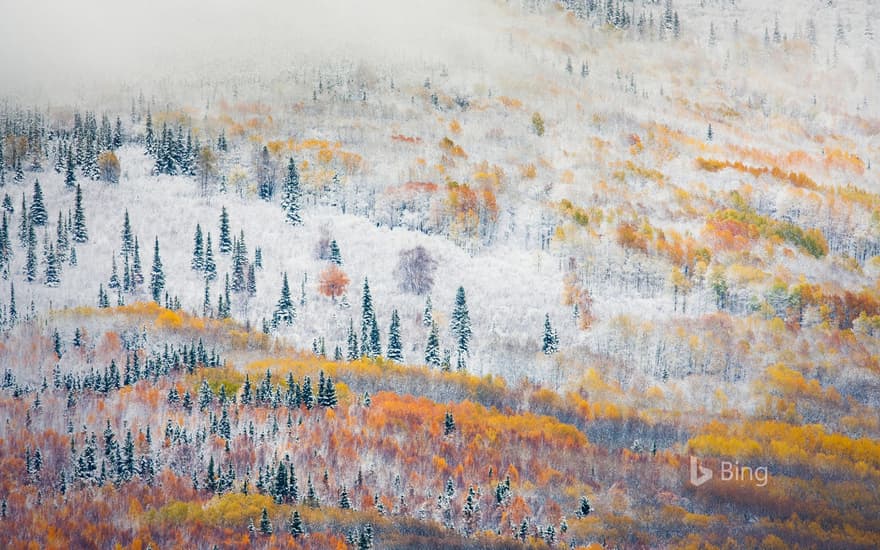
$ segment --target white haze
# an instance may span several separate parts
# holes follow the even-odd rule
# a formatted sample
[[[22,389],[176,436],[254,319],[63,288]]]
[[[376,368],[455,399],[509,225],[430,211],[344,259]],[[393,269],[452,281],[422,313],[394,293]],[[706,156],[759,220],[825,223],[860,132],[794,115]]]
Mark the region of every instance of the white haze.
[[[225,0],[197,2],[163,0],[140,2],[99,0],[67,1],[31,0],[0,0],[0,93],[26,100],[69,100],[110,92],[123,83],[142,86],[171,78],[218,76],[231,77],[244,72],[267,75],[294,65],[311,64],[343,58],[347,61],[384,63],[405,61],[476,65],[487,63],[491,52],[498,50],[497,40],[486,31],[487,22],[501,15],[501,7],[490,0],[456,0],[441,2],[425,0],[243,1]]]

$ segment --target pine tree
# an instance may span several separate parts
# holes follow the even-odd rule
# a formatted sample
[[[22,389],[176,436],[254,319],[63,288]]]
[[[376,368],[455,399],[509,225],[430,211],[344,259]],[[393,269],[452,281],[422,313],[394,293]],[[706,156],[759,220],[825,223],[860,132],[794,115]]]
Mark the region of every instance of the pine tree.
[[[248,266],[247,285],[247,291],[249,296],[252,297],[256,296],[257,289],[256,286],[255,269],[253,264]]]
[[[36,226],[45,226],[48,220],[48,215],[44,203],[42,190],[38,180],[35,180],[32,201],[30,209],[30,219],[32,224]]]
[[[289,522],[288,532],[296,539],[304,533],[303,523],[300,515],[297,510],[293,510]]]
[[[457,291],[454,309],[450,325],[453,334],[455,339],[457,358],[457,366],[460,371],[466,368],[466,358],[469,354],[469,345],[472,334],[471,324],[466,299],[465,291],[463,287],[459,287]]]
[[[714,136],[713,129],[711,123],[708,124],[707,133],[707,141],[710,142],[713,140]]]
[[[131,254],[133,251],[134,240],[131,227],[129,215],[126,208],[124,215],[123,228],[121,232],[122,243],[121,252],[123,254]]]
[[[118,272],[117,268],[115,250],[111,257],[111,274],[108,285],[108,288],[112,289],[116,289],[120,287],[118,276]]]
[[[439,336],[436,323],[432,323],[425,349],[425,362],[429,367],[439,368],[441,360],[440,358],[439,343]]]
[[[58,220],[56,227],[56,253],[60,262],[66,261],[67,257],[66,255],[69,249],[69,245],[68,232],[65,226],[61,211],[59,211]],[[0,242],[0,246],[2,246],[2,242]]]
[[[388,359],[399,362],[403,362],[403,353],[400,332],[400,323],[398,313],[395,308],[392,313],[389,332],[388,349],[387,355]]]
[[[224,205],[221,210],[220,221],[220,229],[219,252],[222,254],[229,254],[232,250],[232,242],[230,234],[229,219],[228,213]]]
[[[365,278],[363,287],[362,304],[361,343],[361,355],[369,357],[375,357],[381,354],[379,347],[378,336],[378,326],[370,292],[369,284],[367,278]]]
[[[455,431],[456,427],[453,415],[450,411],[446,411],[444,419],[444,435],[447,436],[451,435]]]
[[[66,162],[65,177],[64,182],[68,187],[72,187],[76,182],[76,177],[74,169],[75,168],[73,156],[70,148],[68,148]]]
[[[33,223],[28,223],[26,262],[26,266],[25,269],[27,282],[33,282],[37,277],[36,237]]]
[[[204,271],[205,257],[204,245],[201,228],[199,224],[197,224],[194,237],[194,247],[193,256],[191,262],[191,268],[196,271]]]
[[[45,274],[45,285],[49,287],[57,287],[60,282],[60,266],[53,246],[50,244],[47,258]]]
[[[212,281],[216,279],[217,275],[217,270],[212,249],[211,235],[209,231],[205,240],[204,259],[204,272],[206,281]]]
[[[576,514],[579,518],[583,518],[590,514],[593,510],[588,498],[585,496],[581,496],[579,503],[579,507]]]
[[[350,325],[348,330],[347,345],[347,352],[346,359],[349,361],[354,361],[360,357],[360,350],[358,346],[357,336],[353,326],[353,321],[350,317]]]
[[[117,116],[112,141],[112,145],[114,150],[120,148],[123,142],[123,130],[121,120],[119,116]]]
[[[22,247],[27,247],[29,240],[28,238],[30,225],[31,226],[25,199],[24,194],[22,194],[21,217],[19,222],[18,233],[19,242]]]
[[[330,243],[330,262],[342,267],[343,263],[339,247],[336,240],[334,238]]]
[[[143,283],[144,279],[139,250],[139,240],[135,236],[132,266],[132,286],[134,288]]]
[[[285,213],[285,221],[290,224],[296,226],[302,224],[301,211],[301,192],[299,176],[294,159],[291,157],[289,160],[287,174],[283,188],[281,206]]]
[[[424,310],[422,320],[422,324],[427,328],[432,327],[433,323],[433,308],[430,293],[426,299],[425,309]]]
[[[73,224],[73,240],[78,243],[84,243],[88,241],[88,235],[83,204],[82,193],[81,187],[77,183],[76,190],[75,206]]]
[[[159,249],[158,237],[156,237],[154,247],[154,254],[151,275],[150,286],[153,302],[160,303],[163,291],[165,287],[165,278],[162,266]]]
[[[283,275],[281,294],[275,310],[273,314],[273,323],[276,327],[283,322],[289,326],[292,325],[295,319],[296,312],[291,299],[287,274],[285,271]]]
[[[340,496],[339,505],[340,509],[346,510],[351,509],[351,503],[348,492],[345,486],[343,486],[340,492]]]
[[[555,330],[552,327],[550,321],[549,314],[545,314],[544,333],[542,343],[542,352],[546,355],[552,355],[558,351],[558,337]]]

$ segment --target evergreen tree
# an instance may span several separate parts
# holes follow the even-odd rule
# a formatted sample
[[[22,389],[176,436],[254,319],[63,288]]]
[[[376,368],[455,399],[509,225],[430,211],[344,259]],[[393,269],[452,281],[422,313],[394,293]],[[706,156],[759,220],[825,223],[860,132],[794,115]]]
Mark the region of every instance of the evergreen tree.
[[[269,519],[269,511],[268,513],[264,507],[263,511],[260,517],[260,534],[263,535],[268,536],[272,534],[272,523]]]
[[[459,287],[456,294],[455,306],[453,312],[450,327],[455,339],[457,358],[457,366],[460,371],[466,368],[466,357],[469,353],[469,345],[472,334],[471,325],[466,299],[465,291],[463,287]]]
[[[117,115],[116,122],[112,142],[112,147],[114,150],[120,148],[123,142],[123,130],[121,120]]]
[[[283,322],[289,326],[293,324],[296,313],[295,308],[291,300],[287,274],[285,271],[283,277],[281,293],[280,297],[273,315],[273,323],[276,327]]]
[[[296,226],[302,224],[301,211],[301,192],[299,176],[294,159],[291,157],[288,164],[287,175],[283,186],[281,206],[285,213],[285,221],[290,224]]]
[[[204,272],[206,281],[212,281],[216,279],[217,275],[217,269],[212,250],[211,234],[208,232],[205,242],[204,255]]]
[[[336,240],[334,238],[330,243],[330,261],[338,266],[342,266],[343,264],[339,247]]]
[[[375,357],[382,353],[379,348],[378,335],[378,327],[367,278],[365,278],[363,287],[362,304],[361,343],[361,352],[362,356]]]
[[[433,327],[433,310],[430,293],[426,299],[425,309],[424,310],[422,319],[422,323],[426,328]]]
[[[556,332],[552,327],[550,321],[549,314],[545,314],[544,331],[542,346],[542,352],[546,355],[552,355],[558,351],[558,337]]]
[[[43,194],[38,180],[35,180],[32,201],[30,209],[30,219],[32,224],[36,226],[45,226],[48,220],[48,215],[44,203]]]
[[[403,362],[403,352],[400,333],[400,323],[398,313],[395,308],[392,313],[389,332],[388,349],[387,355],[388,359],[399,362]]]
[[[439,346],[439,336],[436,323],[432,323],[425,349],[425,363],[431,367],[438,368],[441,362]]]
[[[299,536],[303,535],[304,531],[303,524],[300,514],[297,510],[293,510],[289,522],[288,531],[294,538],[298,538]]]
[[[76,182],[76,177],[74,169],[75,168],[73,156],[70,149],[68,147],[66,162],[65,177],[64,182],[68,187],[72,187]]]
[[[714,136],[713,129],[711,123],[708,124],[707,133],[707,141],[711,142],[713,140]]]
[[[156,237],[154,247],[154,254],[151,275],[150,286],[153,302],[160,303],[163,291],[165,287],[165,278],[162,266],[159,249],[158,237]]]
[[[47,256],[45,275],[45,285],[49,287],[57,287],[60,282],[60,267],[58,259],[53,246],[50,244],[49,250]]]
[[[353,321],[350,317],[350,325],[348,330],[347,345],[347,352],[346,359],[349,361],[354,361],[360,357],[360,351],[358,344],[357,337],[353,327]]]
[[[29,229],[31,226],[25,199],[24,194],[22,194],[21,217],[19,222],[18,233],[19,242],[22,247],[27,247],[29,240],[28,236],[29,234]]]
[[[155,155],[155,139],[153,127],[151,114],[148,109],[146,116],[145,127],[145,143],[146,153],[151,156]]]
[[[193,256],[191,262],[191,268],[196,271],[204,271],[205,255],[203,238],[201,228],[199,224],[197,224],[194,237],[194,247]]]
[[[28,223],[28,231],[25,272],[27,282],[33,282],[37,277],[36,237],[33,223]]]
[[[257,290],[256,286],[255,269],[253,264],[248,266],[247,285],[247,292],[250,297],[255,297]]]
[[[134,248],[132,266],[132,282],[133,288],[136,287],[144,282],[144,278],[142,270],[139,248],[139,241],[137,237],[135,237],[134,244]]]
[[[88,241],[88,235],[83,204],[82,193],[81,186],[77,184],[76,189],[75,208],[73,222],[73,241],[79,243],[84,243]]]
[[[221,210],[220,221],[220,229],[219,252],[222,254],[229,254],[232,250],[232,241],[230,233],[229,217],[226,209],[224,205]]]
[[[579,518],[583,518],[590,514],[593,510],[588,498],[585,496],[581,496],[579,503],[579,507],[576,514]]]
[[[111,274],[108,285],[108,288],[113,289],[119,288],[119,283],[117,266],[116,261],[115,250],[111,257]]]
[[[444,435],[447,436],[451,435],[455,431],[456,427],[453,415],[450,411],[446,411],[444,419]]]
[[[131,254],[134,249],[134,238],[132,232],[129,215],[126,208],[124,215],[123,228],[121,232],[122,244],[121,250],[122,254]]]
[[[340,509],[346,510],[351,509],[351,503],[348,492],[345,486],[343,486],[340,492],[340,496],[339,505]]]

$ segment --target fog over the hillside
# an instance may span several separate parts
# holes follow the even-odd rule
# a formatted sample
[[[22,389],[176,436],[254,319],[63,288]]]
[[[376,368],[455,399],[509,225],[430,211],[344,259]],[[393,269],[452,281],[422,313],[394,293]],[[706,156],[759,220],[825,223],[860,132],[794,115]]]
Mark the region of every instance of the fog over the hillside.
[[[498,39],[488,33],[486,22],[500,13],[498,5],[490,1],[453,0],[445,3],[426,0],[335,0],[331,2],[251,0],[219,0],[205,3],[165,0],[138,3],[103,0],[64,2],[48,0],[2,1],[0,24],[0,93],[17,95],[25,99],[74,99],[78,96],[90,96],[119,83],[143,84],[171,77],[214,75],[231,76],[242,71],[257,71],[265,75],[305,60],[311,63],[343,57],[352,61],[422,60],[449,63],[481,63],[498,45]]]

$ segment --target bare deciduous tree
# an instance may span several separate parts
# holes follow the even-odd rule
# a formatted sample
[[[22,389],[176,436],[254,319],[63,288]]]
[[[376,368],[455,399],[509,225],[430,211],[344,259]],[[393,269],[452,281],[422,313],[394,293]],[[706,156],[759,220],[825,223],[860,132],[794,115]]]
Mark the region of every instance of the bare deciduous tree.
[[[411,249],[402,250],[399,255],[399,261],[395,271],[395,276],[402,291],[421,295],[429,292],[434,285],[434,273],[438,264],[424,247],[418,246]]]

